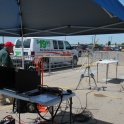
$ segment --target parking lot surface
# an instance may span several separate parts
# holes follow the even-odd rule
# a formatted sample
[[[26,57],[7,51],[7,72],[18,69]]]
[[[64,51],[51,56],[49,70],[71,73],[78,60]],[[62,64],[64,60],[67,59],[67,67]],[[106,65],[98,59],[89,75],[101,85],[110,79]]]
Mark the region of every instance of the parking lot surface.
[[[123,124],[124,122],[124,70],[124,66],[119,65],[118,67],[117,74],[117,80],[116,77],[116,68],[115,64],[110,64],[109,66],[107,84],[106,81],[106,64],[100,64],[99,66],[98,83],[97,80],[97,69],[96,62],[90,64],[88,69],[86,64],[85,63],[82,67],[82,63],[84,63],[84,58],[80,57],[80,59],[77,67],[73,68],[66,68],[53,70],[49,75],[49,72],[45,71],[44,76],[43,84],[48,86],[51,87],[57,87],[61,88],[65,90],[69,89],[73,91],[76,95],[72,98],[73,103],[72,107],[73,119],[72,123],[76,124],[80,123],[89,124],[89,123],[96,124]],[[68,105],[68,101],[64,101],[62,104],[60,109],[57,114],[55,123],[68,123],[69,118],[68,114],[69,110]],[[18,113],[12,113],[12,105],[7,105],[9,106],[0,106],[0,119],[1,119],[8,115],[12,115],[16,120],[16,123],[18,123]],[[21,124],[24,124],[34,122],[35,119],[39,117],[37,113],[21,113]],[[94,78],[90,77],[89,81],[88,70],[94,75]],[[50,116],[48,113],[47,117],[49,118]],[[97,88],[95,84],[95,82],[97,84]],[[45,113],[40,113],[43,114]]]

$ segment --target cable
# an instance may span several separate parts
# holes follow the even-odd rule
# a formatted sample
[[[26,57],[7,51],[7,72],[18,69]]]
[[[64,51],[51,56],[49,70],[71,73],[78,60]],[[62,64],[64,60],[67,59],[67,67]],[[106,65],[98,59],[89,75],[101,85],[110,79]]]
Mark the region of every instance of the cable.
[[[20,119],[20,124],[23,124],[28,123],[30,122],[24,122],[24,121]],[[18,119],[19,117],[17,114],[17,113],[14,114],[17,116]],[[14,120],[17,121],[19,124],[19,121],[18,120]],[[22,123],[22,122],[23,122],[24,123]]]
[[[121,81],[117,80],[119,79],[116,79],[123,90],[124,90],[124,88],[121,84]],[[117,83],[117,85],[118,85],[118,84]],[[120,90],[120,92],[121,92],[121,91]]]
[[[47,119],[42,116],[39,112],[38,107],[37,109],[37,104],[34,105],[36,105],[36,109],[39,116],[43,119],[47,121],[53,121],[58,111],[58,109],[59,109],[62,102],[63,95],[61,94],[59,95],[61,99],[56,111],[54,115],[53,116],[51,112],[50,114],[52,115],[52,119]]]
[[[89,121],[93,117],[92,113],[90,111],[88,111],[88,109],[87,109],[87,104],[89,103],[87,102],[87,97],[89,93],[93,92],[95,89],[87,93],[86,93],[86,105],[85,108],[83,109],[80,99],[77,97],[79,99],[80,102],[80,105],[81,105],[81,109],[83,109],[83,111],[78,114],[76,114],[74,115],[74,122],[83,123],[83,122]],[[95,122],[96,123],[97,121]],[[95,119],[96,120],[96,119]]]
[[[67,104],[69,105],[69,101],[67,99],[66,101],[66,106],[64,110],[65,111],[62,116],[62,118],[60,122],[67,123],[69,121],[63,122],[63,121],[65,114],[66,111],[68,107]]]

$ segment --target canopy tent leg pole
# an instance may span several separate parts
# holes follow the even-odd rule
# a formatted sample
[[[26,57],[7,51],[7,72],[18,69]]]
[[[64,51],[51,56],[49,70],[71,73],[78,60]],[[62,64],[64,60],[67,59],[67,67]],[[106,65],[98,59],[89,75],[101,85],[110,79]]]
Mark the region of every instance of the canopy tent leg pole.
[[[18,0],[19,11],[20,19],[21,29],[21,33],[20,31],[22,38],[22,43],[21,41],[22,47],[22,67],[24,70],[24,54],[23,56],[24,51],[23,40],[23,28],[22,24],[23,26],[22,19],[22,14],[20,4],[20,0]]]

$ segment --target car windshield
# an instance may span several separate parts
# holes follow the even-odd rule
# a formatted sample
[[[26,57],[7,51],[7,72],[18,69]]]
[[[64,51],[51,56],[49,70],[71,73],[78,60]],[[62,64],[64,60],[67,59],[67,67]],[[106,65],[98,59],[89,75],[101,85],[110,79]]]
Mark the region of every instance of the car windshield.
[[[75,46],[70,46],[74,49],[75,49]]]

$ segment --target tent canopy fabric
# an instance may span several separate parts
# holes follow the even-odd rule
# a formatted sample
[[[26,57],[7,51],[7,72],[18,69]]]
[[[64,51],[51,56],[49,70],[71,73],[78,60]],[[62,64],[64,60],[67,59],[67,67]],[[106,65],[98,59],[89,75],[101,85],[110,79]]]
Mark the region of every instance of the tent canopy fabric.
[[[62,36],[83,35],[106,34],[117,33],[124,33],[124,6],[117,0],[0,0],[0,36],[26,37],[31,37],[36,36],[34,37],[51,36]]]
[[[104,8],[113,14],[113,16],[117,16],[118,17],[124,21],[124,6],[122,6],[122,4],[116,0],[92,0],[95,2],[100,5],[100,6]]]

